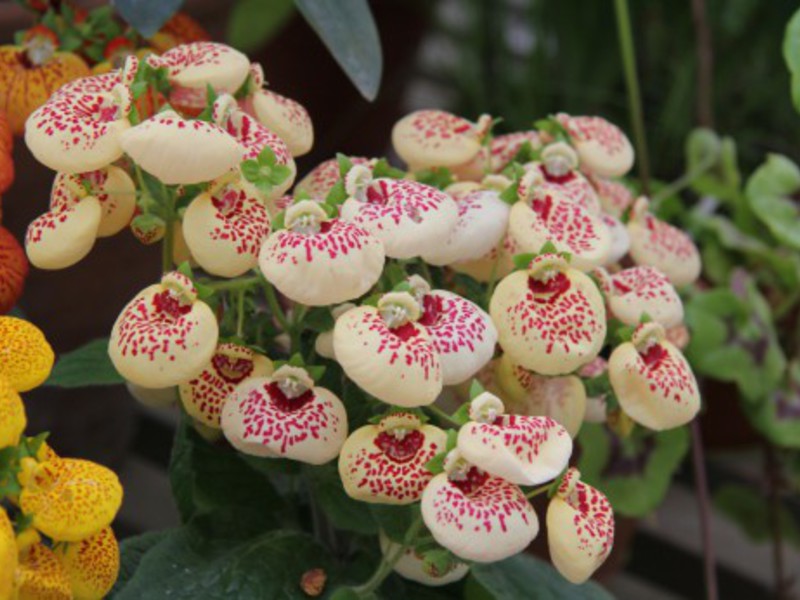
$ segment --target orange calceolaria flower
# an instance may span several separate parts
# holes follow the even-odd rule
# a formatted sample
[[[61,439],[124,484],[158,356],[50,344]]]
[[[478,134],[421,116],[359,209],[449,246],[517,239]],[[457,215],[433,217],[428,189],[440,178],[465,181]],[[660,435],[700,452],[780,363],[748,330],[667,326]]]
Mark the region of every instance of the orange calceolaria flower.
[[[5,228],[0,225],[0,314],[7,313],[17,302],[22,293],[29,269],[28,262],[22,247],[12,234]]]

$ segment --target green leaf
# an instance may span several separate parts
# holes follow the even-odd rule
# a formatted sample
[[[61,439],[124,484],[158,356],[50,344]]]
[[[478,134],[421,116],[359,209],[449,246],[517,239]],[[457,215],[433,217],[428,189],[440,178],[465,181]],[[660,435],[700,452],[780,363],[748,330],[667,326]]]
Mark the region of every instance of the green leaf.
[[[721,143],[719,137],[713,130],[706,128],[697,128],[692,130],[687,138],[685,150],[686,156],[686,172],[704,171],[717,162],[721,149]]]
[[[296,6],[318,35],[362,95],[370,102],[375,99],[380,85],[383,63],[381,47],[377,29],[368,4],[366,0],[340,0],[336,2],[321,2],[313,0],[295,0]]]
[[[472,383],[470,384],[469,395],[470,399],[473,400],[478,396],[486,391],[484,387],[477,379],[473,379]]]
[[[140,535],[123,539],[120,543],[120,569],[118,577],[112,590],[108,597],[115,597],[118,592],[123,589],[128,582],[135,574],[144,555],[152,548],[161,542],[170,535],[170,531],[159,531],[157,532],[150,532]]]
[[[419,514],[420,509],[418,504],[406,505],[391,505],[369,504],[369,510],[383,532],[392,540],[399,543],[404,543],[404,539],[407,531],[415,519]]]
[[[382,158],[376,162],[372,169],[374,179],[375,178],[382,178],[403,179],[406,175],[405,171],[391,166],[386,158]]]
[[[251,52],[256,50],[280,31],[289,20],[294,10],[293,0],[240,0],[234,4],[228,21],[226,37],[229,43],[243,52]]]
[[[49,377],[44,384],[46,386],[66,388],[75,388],[91,386],[102,386],[122,384],[126,381],[115,369],[108,355],[108,339],[104,338],[95,340],[77,349],[62,355],[56,363]]]
[[[765,163],[755,171],[746,184],[745,191],[750,207],[753,212],[779,241],[795,249],[800,249],[800,231],[794,224],[798,217],[798,209],[794,201],[787,197],[800,189],[800,169],[789,158],[775,154],[769,154]]]
[[[170,600],[196,598],[280,598],[288,600],[307,600],[300,586],[301,575],[310,569],[321,568],[330,574],[333,564],[325,549],[304,533],[285,530],[274,530],[247,537],[209,536],[207,529],[216,515],[210,515],[193,523],[168,532],[141,556],[136,572],[114,596],[115,600]]]
[[[714,492],[713,501],[715,508],[740,527],[749,539],[757,543],[763,543],[772,539],[770,507],[768,501],[760,490],[740,485],[728,484]],[[784,540],[789,542],[796,547],[800,547],[800,532],[798,528],[798,524],[788,509],[782,505],[779,515],[781,534]]]
[[[335,464],[318,467],[310,467],[306,469],[314,498],[333,525],[338,529],[350,531],[365,535],[376,535],[378,531],[378,524],[369,511],[364,511],[364,503],[354,500],[345,493]]]
[[[424,170],[414,173],[414,179],[420,183],[443,190],[444,189],[455,182],[455,179],[450,170],[444,167],[438,167]]]
[[[435,475],[444,472],[444,462],[448,453],[442,452],[436,455],[427,462],[424,466],[426,470]]]
[[[184,0],[114,0],[114,6],[122,18],[145,38],[151,37],[179,10]]]
[[[523,553],[499,562],[473,565],[470,578],[480,585],[485,595],[473,595],[472,597],[490,598],[496,600],[552,600],[558,599],[581,600],[612,600],[613,596],[596,583],[590,582],[580,585],[572,584],[562,577],[552,566],[528,554]]]
[[[793,15],[786,27],[783,43],[783,56],[791,76],[791,97],[796,111],[800,112],[800,9]]]
[[[638,517],[647,515],[661,503],[668,489],[673,475],[689,448],[689,437],[685,427],[657,433],[642,432],[622,441],[604,425],[584,423],[578,437],[582,452],[578,464],[583,480],[605,493],[617,514]]]
[[[514,255],[512,259],[515,270],[524,270],[528,268],[533,260],[538,255],[535,253],[523,253]]]

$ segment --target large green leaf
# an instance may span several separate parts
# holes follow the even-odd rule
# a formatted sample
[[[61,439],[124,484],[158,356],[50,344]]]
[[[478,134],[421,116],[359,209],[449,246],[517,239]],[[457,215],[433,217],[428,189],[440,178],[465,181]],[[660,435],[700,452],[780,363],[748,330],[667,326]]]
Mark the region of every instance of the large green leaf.
[[[184,0],[113,0],[113,4],[121,15],[123,19],[146,38],[152,37],[180,8]]]
[[[689,437],[685,427],[657,433],[640,431],[640,435],[632,439],[620,440],[603,425],[584,423],[578,437],[582,450],[578,464],[583,480],[602,491],[608,498],[615,512],[626,516],[639,517],[649,514],[661,503],[668,489],[673,475],[688,450]]]
[[[134,575],[144,555],[151,549],[170,535],[171,531],[155,531],[124,539],[120,543],[120,552],[121,556],[119,576],[111,593],[112,597],[125,586]]]
[[[235,47],[245,52],[256,50],[278,32],[288,21],[294,10],[293,0],[239,0],[234,6],[229,17],[226,36],[229,43]]]
[[[744,407],[752,423],[772,442],[776,445],[793,448],[800,448],[800,361],[795,360],[790,365],[788,375],[778,388],[757,403],[750,403]]]
[[[296,6],[330,51],[337,62],[343,69],[362,95],[368,100],[374,100],[379,89],[382,73],[383,63],[381,46],[377,29],[368,4],[366,0],[337,0],[337,2],[326,2],[318,0],[295,0]]]
[[[747,182],[745,190],[750,207],[759,220],[764,223],[777,240],[795,249],[800,249],[800,228],[795,226],[800,214],[794,201],[787,197],[800,189],[800,170],[789,158],[776,154],[770,154],[765,163],[756,170]]]
[[[791,91],[792,101],[797,111],[800,112],[800,9],[794,13],[794,14],[787,25],[784,36],[783,47],[783,56],[791,76]]]
[[[251,600],[273,598],[304,600],[308,598],[300,587],[301,576],[308,570],[318,568],[330,572],[332,563],[325,550],[307,535],[295,531],[275,530],[244,538],[207,535],[205,520],[212,521],[216,515],[209,515],[202,520],[171,531],[141,556],[136,572],[114,596],[115,600],[174,600],[189,599],[220,600],[232,598]]]
[[[377,522],[369,511],[365,509],[364,503],[354,500],[345,493],[335,464],[316,467],[309,467],[304,470],[308,476],[313,496],[332,524],[338,529],[369,535],[377,534],[378,530]]]
[[[50,376],[43,385],[48,386],[67,388],[75,388],[91,386],[99,386],[120,384],[125,382],[124,378],[116,371],[108,355],[108,339],[103,338],[94,340],[79,348],[61,356],[56,363]]]
[[[581,585],[575,585],[567,581],[550,565],[527,554],[521,554],[499,562],[474,565],[471,570],[471,578],[480,585],[481,591],[471,589],[469,597],[498,600],[610,600],[614,597],[599,585],[592,582]]]

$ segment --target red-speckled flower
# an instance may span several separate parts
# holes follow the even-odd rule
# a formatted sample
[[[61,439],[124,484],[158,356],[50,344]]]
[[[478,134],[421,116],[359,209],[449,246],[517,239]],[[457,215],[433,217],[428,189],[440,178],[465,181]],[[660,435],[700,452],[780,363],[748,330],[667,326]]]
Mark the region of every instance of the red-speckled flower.
[[[548,543],[552,562],[563,576],[572,583],[579,584],[583,583],[599,568],[609,555],[613,546],[615,528],[612,508],[607,498],[600,491],[580,481],[580,471],[571,467],[563,477],[556,493],[550,501],[547,512],[546,520],[548,533]]]
[[[26,426],[27,422],[25,410],[21,397],[10,385],[5,379],[0,378],[0,449],[17,445]]]
[[[655,267],[667,276],[673,285],[679,287],[693,283],[699,277],[701,270],[701,261],[698,249],[687,234],[673,226],[658,219],[648,212],[649,201],[641,196],[635,203],[631,211],[628,229],[631,240],[630,254],[635,264]]]
[[[625,325],[639,325],[645,315],[669,329],[682,322],[684,313],[681,299],[667,277],[654,267],[632,267],[610,275],[604,269],[598,269],[595,273],[605,295],[610,313]]]
[[[225,436],[232,445],[241,452],[252,455],[273,458],[287,458],[315,465],[327,463],[337,456],[347,436],[348,430],[347,414],[341,400],[329,390],[315,386],[313,381],[304,369],[284,365],[268,378],[252,378],[239,385],[229,397],[222,410],[221,425]]]
[[[492,118],[484,114],[474,123],[445,111],[437,110],[420,110],[409,114],[396,123],[392,132],[392,143],[396,152],[407,164],[410,170],[415,171],[436,167],[456,168],[474,159],[481,151],[483,139],[490,129]]]
[[[297,157],[308,153],[313,145],[314,137],[313,125],[309,114],[301,104],[264,87],[265,84],[263,70],[260,64],[252,63],[250,69],[250,73],[252,86],[250,94],[238,102],[244,110],[268,128],[276,133],[286,144],[293,157]]]
[[[385,402],[404,407],[416,407],[432,404],[443,388],[443,377],[439,355],[426,328],[417,322],[422,314],[418,303],[408,292],[394,292],[383,295],[376,307],[364,305],[350,310],[337,319],[334,331],[334,349],[336,358],[349,378],[366,392]]]
[[[433,477],[424,465],[446,448],[446,433],[437,427],[423,424],[417,416],[409,413],[395,413],[385,417],[376,425],[366,425],[353,432],[342,447],[338,462],[340,476],[347,494],[354,499],[366,502],[386,504],[408,504],[418,501],[425,487]]]
[[[521,552],[533,541],[539,530],[538,518],[528,500],[518,486],[499,477],[494,477],[466,461],[458,450],[452,450],[445,459],[445,472],[435,476],[423,492],[421,507],[424,522],[437,542],[462,559],[483,563],[498,561]]]
[[[362,296],[379,280],[385,260],[384,248],[379,239],[360,227],[338,218],[329,218],[321,206],[314,201],[306,200],[287,207],[284,221],[286,228],[275,232],[266,240],[259,254],[259,267],[264,275],[282,294],[299,303],[314,306],[322,306],[340,303]]]
[[[225,277],[236,277],[257,266],[259,252],[270,231],[270,218],[257,190],[245,181],[237,181],[214,187],[199,195],[190,203],[183,217],[182,228],[185,240],[191,255],[203,269],[214,275]]]
[[[29,540],[22,543],[19,549],[19,562],[16,570],[14,587],[15,593],[12,597],[21,600],[31,599],[66,600],[74,600],[66,572],[58,560],[53,550],[43,544],[38,536],[34,536]]]
[[[19,500],[22,512],[32,515],[34,528],[56,541],[76,542],[98,533],[113,521],[121,504],[123,492],[117,476],[110,470],[98,464],[86,460],[66,458],[55,458],[32,466],[24,481]]]
[[[551,375],[570,373],[597,356],[604,342],[606,333],[606,314],[602,295],[592,280],[580,271],[570,268],[565,259],[553,254],[541,254],[532,261],[527,271],[517,271],[503,279],[495,289],[490,305],[490,313],[498,331],[500,344],[514,363],[540,374]]]
[[[571,264],[577,269],[586,271],[605,264],[611,249],[611,238],[610,233],[600,217],[594,215],[562,193],[558,187],[543,185],[542,175],[535,170],[529,170],[521,181],[518,190],[520,200],[511,208],[508,235],[516,253],[536,253],[549,241],[560,251],[571,253]]]
[[[22,294],[29,269],[28,262],[22,247],[10,231],[0,225],[0,314],[6,313],[14,307]]]
[[[409,279],[422,311],[418,323],[424,326],[435,352],[439,355],[444,385],[454,385],[464,382],[473,376],[492,359],[497,341],[497,331],[488,314],[472,302],[458,295],[445,290],[431,290],[429,284],[417,275]]]
[[[603,210],[618,219],[622,217],[624,213],[634,202],[634,197],[632,193],[623,183],[589,174],[589,179],[595,188]]]
[[[610,356],[608,368],[611,385],[622,409],[633,420],[651,429],[659,431],[673,428],[686,424],[695,417],[700,407],[700,394],[694,374],[681,352],[666,339],[663,327],[655,322],[648,322],[637,327],[630,342],[626,342],[618,346]]]
[[[513,255],[517,251],[509,237],[505,234],[497,245],[478,259],[466,261],[457,261],[448,265],[454,271],[466,274],[480,282],[486,283],[492,280],[496,281],[503,278],[514,270]]]
[[[238,385],[250,378],[257,377],[263,378],[271,375],[274,369],[270,359],[244,346],[232,343],[223,343],[218,346],[210,362],[196,378],[179,386],[180,397],[187,413],[196,420],[215,429],[220,429],[220,413],[227,398]]]
[[[605,262],[605,266],[615,266],[627,255],[630,249],[630,237],[626,225],[622,223],[619,219],[604,212],[601,216],[602,221],[608,230],[611,240],[610,249]]]
[[[490,143],[491,169],[493,173],[498,173],[504,169],[517,155],[525,143],[529,144],[533,150],[541,149],[542,141],[538,131],[530,130],[531,131],[516,132],[493,137]]]
[[[218,178],[239,164],[244,154],[243,147],[220,126],[200,120],[187,120],[171,109],[161,112],[126,131],[121,138],[122,148],[139,166],[166,184],[196,184]]]
[[[578,158],[575,150],[565,143],[558,142],[547,145],[542,151],[539,161],[526,164],[525,170],[538,172],[541,176],[537,181],[536,186],[544,190],[557,190],[561,195],[579,205],[593,215],[598,216],[601,211],[600,201],[594,188],[590,182],[578,169]]]
[[[58,173],[52,187],[50,201],[50,211],[58,212],[75,206],[88,195],[97,198],[102,209],[99,226],[96,233],[97,237],[107,237],[116,234],[128,225],[133,217],[136,207],[136,186],[123,168],[109,166],[98,170],[74,174]]]
[[[346,186],[349,197],[341,207],[342,218],[364,228],[382,241],[385,247],[386,255],[392,258],[405,259],[421,256],[435,251],[448,236],[458,221],[458,206],[448,195],[435,188],[414,181],[380,178],[373,180],[369,169],[364,166],[354,166],[346,176]]]
[[[213,42],[202,41],[174,47],[160,56],[150,55],[147,60],[152,66],[166,68],[171,87],[169,97],[170,104],[189,115],[197,115],[205,108],[207,92],[209,85],[218,94],[226,93],[233,94],[241,87],[248,75],[250,64],[247,56],[229,46]]]
[[[128,380],[138,385],[151,388],[163,388],[186,382],[197,376],[210,361],[217,345],[218,327],[216,317],[208,305],[197,299],[197,293],[191,281],[182,273],[172,272],[163,276],[160,283],[145,288],[124,308],[114,324],[109,344],[109,355],[119,373]]]
[[[13,592],[18,561],[18,554],[13,526],[4,508],[0,506],[0,565],[3,565],[3,569],[0,569],[0,599],[7,600],[13,598]]]
[[[632,145],[625,134],[616,126],[601,117],[591,116],[571,116],[565,113],[559,113],[556,117],[569,134],[572,143],[578,153],[583,169],[604,177],[620,177],[626,174],[632,167],[634,160],[634,153]]]
[[[56,548],[55,555],[65,571],[71,587],[73,598],[80,600],[101,600],[107,596],[117,579],[120,565],[120,556],[119,547],[113,531],[110,527],[106,527],[98,533],[80,541],[62,545]]]
[[[478,188],[455,199],[458,210],[458,219],[447,237],[439,241],[437,246],[425,253],[422,257],[427,263],[438,266],[448,265],[457,262],[477,260],[489,253],[502,241],[508,226],[510,206],[499,198],[498,190]]]
[[[325,198],[340,178],[340,168],[338,160],[334,158],[322,162],[309,172],[304,178],[299,181],[295,187],[295,193],[307,194],[311,198]],[[353,166],[363,165],[370,169],[376,160],[364,157],[351,156],[347,158]]]
[[[505,408],[499,397],[485,391],[471,401],[469,413],[471,421],[462,426],[458,434],[458,449],[463,457],[470,463],[490,474],[520,485],[538,485],[554,479],[567,465],[573,449],[572,439],[564,427],[549,417],[504,414]]]
[[[494,362],[494,374],[496,384],[509,412],[520,415],[549,417],[564,427],[573,439],[577,435],[584,420],[587,407],[587,401],[585,388],[580,378],[573,375],[552,377],[538,375],[514,363],[506,353]]]
[[[118,83],[111,92],[97,93],[63,93],[54,96],[30,116],[25,126],[25,142],[39,162],[56,171],[68,173],[81,173],[96,170],[107,166],[122,156],[123,150],[121,143],[122,137],[130,126],[128,118],[132,100],[130,89]]]
[[[443,570],[438,569],[436,564],[425,561],[425,556],[412,546],[401,550],[401,545],[393,541],[381,530],[379,536],[379,543],[382,555],[387,559],[400,553],[399,557],[394,564],[394,571],[403,578],[420,583],[429,587],[443,586],[463,579],[469,573],[469,565],[457,560],[451,560]]]
[[[47,379],[52,369],[55,357],[51,347],[40,330],[30,322],[12,316],[0,316],[0,379],[4,379],[16,392],[25,392],[37,387]]]

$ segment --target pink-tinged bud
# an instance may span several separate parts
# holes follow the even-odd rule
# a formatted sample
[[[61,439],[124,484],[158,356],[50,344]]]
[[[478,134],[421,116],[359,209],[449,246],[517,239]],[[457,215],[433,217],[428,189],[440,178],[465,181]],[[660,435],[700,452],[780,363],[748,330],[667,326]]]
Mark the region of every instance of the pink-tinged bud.
[[[418,300],[421,304],[422,312],[418,323],[424,326],[429,336],[435,352],[439,355],[444,385],[455,385],[468,380],[492,359],[497,341],[497,331],[488,314],[475,304],[465,298],[444,290],[428,290],[421,293]]]
[[[697,248],[688,235],[682,231],[648,213],[648,200],[641,196],[632,208],[628,226],[631,242],[630,254],[635,264],[655,267],[665,275],[675,287],[679,287],[693,283],[701,274],[701,259]]]
[[[312,597],[317,597],[323,594],[327,580],[327,573],[322,569],[317,568],[304,572],[300,581],[300,587],[307,596]]]
[[[516,203],[511,209],[508,234],[517,253],[536,253],[549,241],[561,252],[571,253],[571,265],[580,270],[586,271],[605,264],[611,249],[611,238],[610,233],[600,217],[594,215],[562,194],[557,188],[542,186],[535,181],[541,181],[541,177],[533,170],[524,176],[519,188],[521,201]]]
[[[215,315],[207,304],[197,299],[197,293],[191,281],[183,273],[171,272],[163,276],[160,283],[145,288],[123,309],[113,327],[109,344],[109,355],[116,368],[123,377],[135,384],[151,388],[165,388],[189,381],[198,375],[211,359],[217,345],[218,327]]]
[[[500,243],[507,230],[510,210],[508,204],[501,200],[497,191],[479,188],[457,199],[458,219],[448,235],[437,247],[423,255],[423,261],[438,266],[448,265],[456,262],[477,260],[489,253]]]
[[[384,249],[380,240],[362,228],[338,218],[329,218],[323,209],[315,201],[305,200],[291,206],[286,210],[285,221],[286,228],[275,232],[267,239],[260,251],[258,264],[266,279],[288,298],[305,305],[322,306],[340,303],[354,299],[366,293],[379,279],[383,269],[385,258]]]
[[[220,126],[200,120],[187,120],[172,110],[166,110],[127,130],[121,137],[122,147],[135,163],[166,184],[196,184],[218,178],[239,164],[244,154],[242,146]]]
[[[200,194],[189,205],[184,215],[182,229],[185,240],[191,255],[204,270],[211,274],[223,277],[237,277],[258,265],[258,254],[270,231],[270,218],[257,190],[251,184],[241,181],[227,184],[220,188]]]
[[[171,88],[169,100],[171,104],[189,113],[198,114],[205,106],[208,86],[212,87],[218,94],[226,93],[233,94],[239,89],[247,77],[250,67],[249,58],[235,49],[220,43],[201,41],[177,46],[158,56],[150,55],[149,60],[154,67],[166,67]]]
[[[567,465],[572,452],[572,440],[566,429],[550,418],[507,414],[502,414],[503,405],[498,398],[487,391],[472,400],[470,414],[472,421],[461,427],[458,436],[458,449],[466,460],[486,472],[520,485],[539,485],[556,477]],[[496,401],[500,409],[493,406],[485,407],[487,399]]]
[[[612,387],[623,410],[636,422],[657,431],[678,427],[687,423],[695,417],[700,407],[700,394],[694,374],[681,352],[665,339],[664,327],[651,321],[639,326],[634,333],[632,340],[618,346],[613,352],[609,360],[609,376]]]
[[[626,325],[639,325],[646,314],[651,319],[667,328],[672,327],[682,322],[684,313],[681,299],[667,277],[654,267],[634,267],[609,275],[603,269],[597,272],[612,315]]]
[[[75,264],[88,255],[95,243],[103,212],[100,202],[94,196],[86,196],[70,207],[65,205],[41,215],[29,225],[26,235],[25,244],[26,252],[31,264],[41,269],[52,270],[66,268]]]
[[[538,518],[528,500],[518,486],[501,478],[493,476],[468,463],[455,449],[448,456],[445,462],[445,472],[435,476],[423,492],[421,507],[424,522],[437,542],[457,556],[465,560],[483,563],[498,561],[521,552],[533,541],[539,530]]]
[[[251,378],[238,385],[223,407],[221,424],[224,435],[235,448],[246,454],[271,458],[287,458],[315,465],[327,463],[337,456],[347,436],[348,428],[347,414],[341,400],[327,389],[313,386],[313,381],[305,370],[287,365],[277,370],[270,378]]]
[[[348,311],[337,320],[334,332],[334,350],[337,359],[348,377],[366,392],[385,402],[404,407],[416,407],[432,404],[443,388],[443,379],[440,358],[425,327],[416,322],[421,315],[420,306],[409,293],[389,293],[381,298],[378,307],[362,306]]]
[[[552,254],[542,254],[535,258],[527,271],[517,271],[503,279],[495,289],[490,305],[490,313],[497,328],[500,345],[514,363],[540,374],[551,375],[570,373],[595,358],[603,346],[606,333],[606,315],[602,296],[593,281],[580,271],[570,268],[564,259]]]
[[[58,173],[54,181],[50,201],[50,211],[58,212],[77,205],[87,196],[95,197],[99,202],[101,207],[100,223],[96,233],[97,237],[108,237],[116,234],[130,223],[136,209],[136,188],[132,180],[122,168],[109,166],[104,168],[84,173],[72,174]]]
[[[580,472],[571,467],[563,477],[556,494],[549,503],[546,520],[548,533],[548,543],[552,562],[558,570],[566,579],[575,584],[584,583],[599,568],[609,555],[613,546],[614,534],[614,520],[611,506],[606,497],[598,490],[580,481]]]
[[[634,152],[631,143],[622,131],[617,127],[603,118],[594,116],[571,116],[565,113],[558,113],[557,118],[567,131],[574,146],[580,158],[582,168],[603,177],[620,177],[626,174],[632,167],[634,160]]]
[[[32,114],[26,123],[24,140],[38,161],[56,171],[67,173],[82,173],[106,167],[121,157],[123,153],[121,143],[122,135],[130,126],[128,119],[132,99],[129,91],[124,85],[116,85],[110,93],[57,94]]]
[[[186,412],[193,418],[203,424],[215,429],[220,429],[220,413],[228,397],[238,385],[250,378],[257,377],[265,377],[271,375],[274,369],[271,361],[266,356],[258,354],[249,348],[232,343],[219,344],[210,361],[197,377],[179,386],[179,394]]]
[[[162,240],[166,232],[166,223],[158,216],[151,214],[140,214],[133,218],[130,225],[131,231],[138,241],[145,245],[150,245],[158,242]]]
[[[445,450],[446,434],[440,428],[430,425],[423,425],[418,417],[409,413],[396,413],[383,418],[378,425],[366,425],[353,432],[342,447],[339,459],[339,472],[346,493],[354,499],[370,503],[393,504],[409,504],[418,501],[425,487],[433,476],[424,466],[436,455]]]
[[[422,170],[433,167],[455,167],[471,161],[481,150],[483,139],[492,120],[487,115],[482,116],[478,123],[474,123],[445,111],[437,110],[420,110],[409,114],[396,123],[392,132],[392,144],[397,153],[413,171]]]
[[[455,560],[450,560],[444,570],[440,571],[433,565],[426,564],[425,555],[411,547],[404,550],[394,565],[394,571],[403,578],[431,587],[443,586],[463,579],[469,573],[469,566],[461,561]],[[380,550],[384,557],[394,556],[396,552],[400,551],[399,544],[395,543],[385,534],[381,531],[379,535]]]
[[[311,170],[304,178],[299,181],[295,187],[296,193],[301,192],[308,195],[311,199],[324,199],[340,178],[340,169],[338,161],[336,158],[324,161]],[[347,158],[355,166],[363,165],[371,169],[375,160],[369,158],[352,156]]]
[[[380,239],[384,244],[387,257],[406,259],[421,256],[433,251],[447,238],[458,220],[458,206],[448,195],[435,188],[414,181],[383,178],[372,180],[367,179],[355,183],[347,190],[351,197],[341,207],[342,218],[364,228]],[[355,167],[348,176],[358,169],[362,171],[366,167]]]
[[[520,415],[549,417],[564,427],[572,438],[576,436],[584,420],[587,406],[586,392],[580,378],[572,375],[559,377],[547,377],[538,375],[513,363],[505,353],[495,364],[495,379],[504,398],[509,412]]]
[[[623,183],[589,174],[589,179],[595,188],[603,211],[618,219],[622,217],[624,213],[634,202],[634,197],[632,193]]]
[[[497,173],[501,171],[515,158],[522,147],[525,143],[529,144],[533,150],[540,149],[543,144],[538,132],[532,130],[501,135],[493,137],[490,143],[491,165],[492,172]]]

